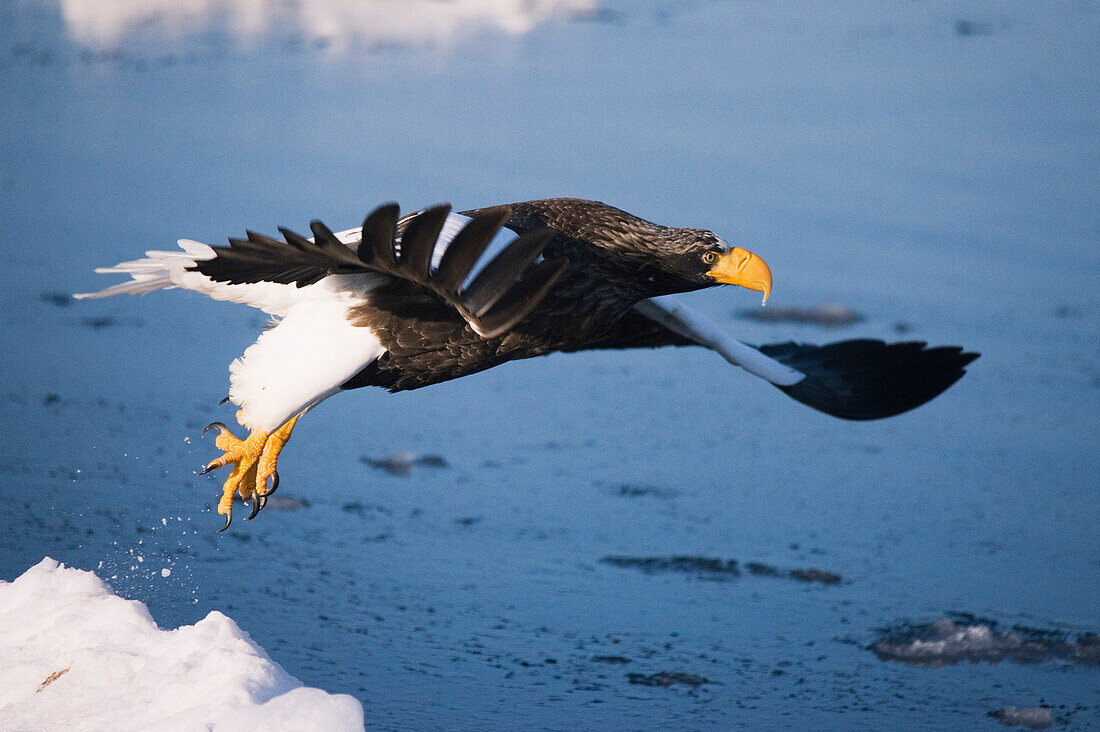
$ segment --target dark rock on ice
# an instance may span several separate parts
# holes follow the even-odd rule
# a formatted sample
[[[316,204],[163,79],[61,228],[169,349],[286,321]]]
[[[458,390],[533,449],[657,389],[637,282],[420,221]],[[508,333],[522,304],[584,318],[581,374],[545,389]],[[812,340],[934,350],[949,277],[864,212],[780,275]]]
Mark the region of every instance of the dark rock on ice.
[[[437,468],[448,467],[448,462],[442,456],[430,454],[422,456],[418,456],[410,452],[403,452],[380,458],[372,458],[364,456],[360,458],[361,462],[366,463],[371,467],[384,470],[393,475],[406,476],[410,474],[414,466]]]
[[[306,499],[287,494],[275,494],[269,496],[265,507],[269,509],[284,510],[297,510],[310,507],[310,502]]]
[[[926,624],[900,626],[883,631],[882,638],[871,645],[870,649],[882,660],[895,661],[917,666],[940,667],[966,662],[995,664],[1005,660],[1023,664],[1044,662],[1056,659],[1088,665],[1100,665],[1100,636],[1088,632],[1073,639],[1063,632],[1015,626],[1004,630],[995,621],[964,614],[955,615]]]
[[[625,484],[621,484],[615,490],[615,495],[632,498],[641,497],[672,498],[676,496],[676,492],[649,485]]]
[[[667,573],[679,573],[693,575],[700,579],[715,580],[728,580],[740,576],[737,560],[724,560],[712,558],[689,556],[649,557],[607,556],[600,559],[601,563],[617,567],[636,569],[648,574]]]
[[[609,655],[596,655],[591,659],[595,662],[617,665],[624,665],[630,663],[631,659],[623,656]]]
[[[667,688],[675,684],[687,686],[695,688],[708,683],[713,683],[708,679],[698,675],[680,672],[663,671],[649,675],[638,673],[628,673],[627,678],[630,684]]]
[[[842,580],[841,575],[815,568],[809,569],[795,569],[790,571],[789,576],[792,579],[803,582],[812,583],[816,582],[827,585],[833,585],[840,584]]]
[[[836,585],[842,582],[841,575],[815,568],[784,570],[768,564],[757,562],[752,562],[745,565],[746,569],[754,576],[759,576],[790,579],[808,583],[819,583],[827,585]]]

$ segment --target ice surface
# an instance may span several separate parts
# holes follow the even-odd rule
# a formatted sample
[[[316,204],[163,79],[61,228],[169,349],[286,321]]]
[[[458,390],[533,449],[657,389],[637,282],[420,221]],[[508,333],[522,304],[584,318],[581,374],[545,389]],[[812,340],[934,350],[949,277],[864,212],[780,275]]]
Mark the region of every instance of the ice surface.
[[[280,667],[229,618],[215,610],[193,625],[168,630],[159,630],[143,603],[120,598],[93,573],[66,567],[48,557],[11,582],[0,583],[0,727],[15,730],[97,729],[326,730],[362,730],[364,709],[353,697],[307,688]]]
[[[999,726],[985,715],[1007,705],[1076,709],[1074,725],[1100,728],[1100,674],[1086,663],[963,663],[933,668],[879,660],[869,649],[882,628],[966,610],[998,624],[1063,631],[1071,642],[1100,629],[1100,287],[1100,104],[1100,11],[1073,0],[861,0],[837,3],[609,0],[581,19],[559,13],[514,34],[490,18],[451,25],[452,1],[398,18],[396,29],[300,21],[324,3],[184,3],[151,18],[148,3],[68,3],[0,2],[0,207],[3,211],[0,359],[0,579],[13,580],[46,555],[106,578],[121,596],[140,600],[164,627],[195,626],[215,610],[230,616],[289,673],[311,687],[355,695],[374,728],[749,729],[964,729]],[[925,407],[883,422],[852,424],[815,413],[710,353],[692,349],[580,354],[531,360],[403,395],[367,389],[331,399],[303,419],[280,461],[281,492],[310,502],[216,534],[219,480],[195,474],[216,452],[202,426],[228,420],[226,367],[264,328],[264,315],[181,291],[75,303],[66,295],[105,284],[92,270],[191,238],[212,243],[281,225],[303,232],[314,217],[337,229],[357,226],[374,206],[396,200],[406,212],[447,200],[459,210],[558,194],[600,199],[662,224],[703,226],[765,258],[776,278],[768,309],[837,301],[864,318],[840,331],[737,317],[760,299],[730,287],[682,297],[735,338],[753,343],[883,337],[961,345],[983,354],[959,383]],[[605,566],[603,556],[737,558],[784,570],[819,567],[845,578],[839,585],[772,580],[762,573],[720,583]],[[404,454],[445,456],[448,468],[392,475],[358,460]],[[696,688],[631,685],[625,674],[691,673],[714,681]],[[552,6],[526,2],[476,7],[497,14]]]

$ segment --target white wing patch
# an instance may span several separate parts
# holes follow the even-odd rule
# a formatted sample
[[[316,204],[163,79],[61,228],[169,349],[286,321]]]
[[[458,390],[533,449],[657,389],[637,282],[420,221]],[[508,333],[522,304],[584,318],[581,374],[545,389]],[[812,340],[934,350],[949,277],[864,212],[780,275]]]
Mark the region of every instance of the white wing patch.
[[[339,386],[386,351],[370,328],[353,326],[347,319],[348,308],[363,301],[374,287],[389,279],[387,275],[370,273],[328,276],[308,287],[274,283],[229,284],[215,281],[201,273],[186,270],[197,262],[215,258],[216,252],[210,246],[187,239],[180,239],[181,252],[148,251],[145,258],[95,270],[100,273],[129,274],[130,280],[94,293],[78,294],[76,298],[97,298],[123,294],[144,294],[159,289],[177,287],[202,293],[214,299],[246,304],[283,319],[265,333],[230,365],[230,399],[241,408],[239,420],[245,427],[271,432],[296,415],[311,408],[338,391]],[[336,234],[343,244],[355,244],[361,237],[359,228]]]
[[[791,386],[805,379],[805,374],[771,358],[758,350],[731,337],[716,324],[703,316],[671,298],[664,298],[644,300],[635,304],[634,309],[649,318],[693,341],[720,354],[730,363],[743,368],[750,373],[779,386]]]
[[[272,432],[295,415],[311,408],[339,391],[339,386],[386,351],[370,328],[353,326],[347,319],[348,302],[338,296],[327,299],[316,299],[296,304],[276,326],[268,330],[230,366],[230,400],[242,408],[237,419],[244,427]]]

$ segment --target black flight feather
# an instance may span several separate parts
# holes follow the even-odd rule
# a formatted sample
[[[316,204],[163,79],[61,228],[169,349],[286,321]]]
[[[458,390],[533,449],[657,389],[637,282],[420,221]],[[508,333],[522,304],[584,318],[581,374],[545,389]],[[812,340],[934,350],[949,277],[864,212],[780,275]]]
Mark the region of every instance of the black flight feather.
[[[379,207],[370,213],[363,222],[361,242],[358,249],[358,255],[363,264],[392,268],[397,266],[396,254],[393,246],[396,237],[399,208],[396,203],[391,203]]]
[[[328,227],[316,220],[310,223],[313,241],[287,228],[279,227],[284,241],[246,230],[246,239],[229,238],[229,247],[213,247],[216,257],[198,261],[187,269],[200,272],[215,281],[236,284],[268,282],[306,287],[330,275],[375,272],[405,280],[427,290],[457,311],[482,338],[494,337],[513,327],[544,299],[569,262],[561,257],[531,266],[552,236],[547,230],[520,235],[484,266],[466,291],[461,288],[495,235],[512,213],[508,207],[497,207],[470,214],[470,220],[450,242],[436,272],[430,268],[434,250],[451,208],[447,205],[433,207],[400,220],[396,203],[379,207],[366,217],[357,249],[342,243]]]
[[[517,238],[484,267],[467,289],[464,298],[466,307],[477,316],[483,315],[504,294],[508,285],[515,281],[524,270],[538,255],[553,236],[553,232],[548,229],[533,230]]]
[[[805,379],[792,386],[776,386],[792,398],[818,411],[840,418],[852,420],[872,420],[897,415],[926,403],[947,389],[965,374],[965,366],[978,358],[979,354],[966,352],[955,346],[928,348],[921,342],[886,343],[880,340],[858,339],[831,343],[821,346],[790,342],[764,345],[757,348],[763,353],[805,374]],[[631,309],[616,325],[594,343],[566,350],[653,348],[700,344]]]
[[[440,287],[451,290],[457,290],[463,283],[471,270],[502,226],[512,215],[511,209],[506,206],[482,209],[471,215],[472,219],[457,235],[444,253],[434,278]]]
[[[568,265],[568,260],[562,256],[540,262],[531,266],[521,279],[512,287],[486,312],[478,318],[479,331],[487,338],[509,330],[526,317],[535,306],[544,299]]]
[[[435,246],[451,208],[448,204],[430,208],[412,218],[407,225],[401,239],[401,265],[411,278],[423,283],[429,279],[431,261]]]
[[[980,354],[966,352],[956,346],[929,348],[922,342],[906,342],[890,344],[878,340],[858,339],[817,346],[790,342],[766,345],[759,348],[765,354],[805,374],[806,378],[794,385],[777,387],[792,398],[817,410],[840,418],[852,420],[873,420],[892,416],[908,411],[933,399],[965,375],[965,366],[977,358]]]

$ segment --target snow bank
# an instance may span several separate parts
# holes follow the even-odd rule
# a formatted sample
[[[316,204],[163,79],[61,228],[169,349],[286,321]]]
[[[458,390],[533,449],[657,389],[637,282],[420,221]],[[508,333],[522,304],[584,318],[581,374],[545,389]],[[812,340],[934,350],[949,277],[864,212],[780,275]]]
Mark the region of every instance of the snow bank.
[[[550,18],[583,16],[597,11],[595,0],[405,0],[397,4],[391,0],[315,0],[306,4],[273,0],[240,0],[230,3],[213,0],[194,0],[182,3],[177,0],[61,0],[61,15],[71,35],[81,44],[109,50],[142,37],[150,37],[161,43],[192,33],[213,34],[228,33],[232,41],[258,40],[269,34],[284,40],[288,31],[341,49],[386,44],[447,44],[483,27],[521,35]]]
[[[65,567],[47,557],[11,583],[0,581],[0,728],[26,730],[64,729],[363,730],[363,709],[355,698],[305,687],[274,662],[228,617],[216,611],[194,625],[160,631],[143,603],[121,599],[93,573]]]

